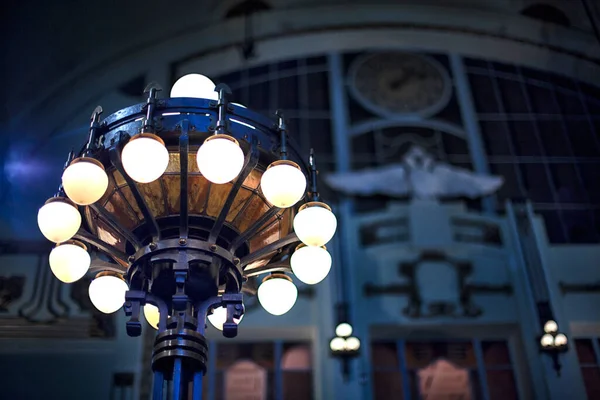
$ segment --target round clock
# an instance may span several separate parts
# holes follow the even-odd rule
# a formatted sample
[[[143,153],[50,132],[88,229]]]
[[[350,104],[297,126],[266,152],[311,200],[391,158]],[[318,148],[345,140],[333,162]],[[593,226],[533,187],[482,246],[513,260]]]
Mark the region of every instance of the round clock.
[[[450,97],[451,81],[444,67],[435,60],[425,56],[399,52],[382,52],[362,56],[357,58],[350,67],[349,76],[351,93],[364,107],[373,112],[385,116],[413,114],[423,116],[430,116],[441,110],[447,103]]]

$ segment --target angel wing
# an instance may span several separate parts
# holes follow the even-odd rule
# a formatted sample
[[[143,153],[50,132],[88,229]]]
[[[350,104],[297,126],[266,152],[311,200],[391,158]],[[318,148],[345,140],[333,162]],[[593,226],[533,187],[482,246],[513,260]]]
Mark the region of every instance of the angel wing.
[[[453,197],[464,196],[470,198],[476,198],[492,194],[497,191],[504,182],[503,176],[487,176],[477,174],[465,169],[444,164],[436,164],[432,172],[436,179],[438,190],[437,197]]]
[[[410,191],[410,187],[406,170],[404,166],[400,164],[395,164],[377,168],[373,168],[345,173],[338,173],[330,174],[325,177],[325,181],[329,186],[338,191],[349,194],[363,195],[365,196],[377,194],[400,197],[407,195]]]

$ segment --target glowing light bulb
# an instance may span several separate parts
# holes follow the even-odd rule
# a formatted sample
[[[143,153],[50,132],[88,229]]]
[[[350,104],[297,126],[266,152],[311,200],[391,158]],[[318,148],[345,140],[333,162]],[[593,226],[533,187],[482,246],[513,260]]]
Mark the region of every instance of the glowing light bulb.
[[[340,337],[335,337],[337,338],[333,338],[330,342],[330,349],[335,352],[344,350],[346,341],[344,338]]]
[[[345,323],[341,323],[336,327],[335,332],[337,336],[344,337],[348,337],[352,334],[353,330],[352,326],[350,324],[343,322]]]
[[[243,167],[244,161],[244,154],[239,145],[236,139],[228,135],[223,135],[219,134],[207,138],[198,151],[197,156],[197,161],[199,169],[203,176],[212,183],[219,184],[227,183],[237,177]]]
[[[223,326],[226,321],[227,315],[227,311],[225,307],[218,307],[214,309],[212,314],[208,315],[207,319],[208,319],[211,324],[217,329],[221,331],[223,330]],[[239,325],[244,315],[243,313],[240,318],[234,318],[234,322]]]
[[[547,333],[548,334],[545,334],[541,337],[540,342],[543,347],[548,347],[553,345],[554,341],[554,339],[552,335]]]
[[[63,188],[70,200],[79,205],[89,205],[99,200],[104,194],[108,186],[108,177],[102,164],[93,158],[85,157],[74,159],[63,172],[62,179]]]
[[[272,274],[265,278],[259,287],[257,293],[259,301],[263,308],[272,315],[282,315],[289,311],[292,308],[296,301],[298,293],[297,289],[290,278],[284,274]]]
[[[565,334],[559,333],[554,338],[554,342],[555,346],[563,346],[567,344],[567,338]]]
[[[172,87],[170,95],[171,98],[181,97],[194,98],[201,98],[214,100],[218,100],[218,94],[215,90],[215,85],[212,80],[205,76],[200,74],[188,74],[178,79]]]
[[[144,317],[149,325],[157,330],[160,319],[160,312],[158,307],[152,304],[148,303],[146,303],[143,308]]]
[[[267,201],[277,207],[282,208],[287,208],[292,206],[298,202],[304,195],[306,190],[306,178],[297,163],[287,160],[281,160],[271,163],[261,178],[261,189]]]
[[[332,260],[331,256],[324,247],[320,247],[300,245],[296,249],[292,255],[290,261],[291,267],[293,272],[300,281],[307,284],[316,284],[322,281],[328,274],[331,268]]]
[[[147,183],[157,180],[165,171],[169,162],[169,154],[162,139],[153,134],[148,133],[144,133],[134,136],[125,146],[121,154],[123,166],[127,174],[135,181],[141,183]]]
[[[293,222],[294,230],[299,239],[305,244],[309,246],[322,246],[331,240],[336,231],[337,221],[335,215],[331,212],[331,208],[324,203],[320,202],[309,202],[300,207],[299,211],[295,217]]]
[[[548,320],[544,325],[544,332],[547,333],[553,333],[557,332],[558,328],[558,326],[556,322],[552,320]]]
[[[61,281],[65,283],[71,283],[80,279],[85,275],[89,268],[91,263],[91,259],[84,244],[78,241],[73,240],[68,242],[62,243],[53,248],[49,256],[49,265],[54,275]]]
[[[360,347],[360,341],[358,338],[354,337],[350,337],[346,339],[345,340],[345,349],[351,351],[357,351]]]
[[[99,311],[108,314],[115,312],[121,308],[125,301],[125,294],[128,289],[127,283],[121,278],[111,273],[104,272],[106,273],[101,273],[90,283],[89,290],[89,296],[92,303]]]
[[[43,235],[49,240],[56,243],[64,242],[72,238],[79,229],[81,224],[81,216],[75,204],[67,198],[61,197],[50,198],[39,210],[37,218],[39,228]]]

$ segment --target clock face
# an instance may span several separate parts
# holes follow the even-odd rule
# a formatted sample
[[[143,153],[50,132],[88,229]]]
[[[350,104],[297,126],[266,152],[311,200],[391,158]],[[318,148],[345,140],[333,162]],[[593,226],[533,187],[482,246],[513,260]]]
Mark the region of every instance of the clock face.
[[[446,71],[437,61],[423,56],[397,52],[386,52],[366,55],[358,58],[351,67],[349,74],[351,91],[356,99],[370,111],[387,116],[402,114],[432,115],[445,106],[450,96],[450,80]]]

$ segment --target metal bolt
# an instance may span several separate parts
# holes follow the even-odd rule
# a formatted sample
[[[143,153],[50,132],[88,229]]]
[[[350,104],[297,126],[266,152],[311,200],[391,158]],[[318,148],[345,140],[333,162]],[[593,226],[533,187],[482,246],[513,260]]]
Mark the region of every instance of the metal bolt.
[[[131,264],[132,263],[135,261],[135,257],[133,256],[129,256],[128,260]]]
[[[217,250],[217,245],[215,244],[211,244],[213,245],[209,245],[211,246],[209,247],[212,252],[213,250],[213,252]]]
[[[133,306],[132,305],[131,301],[128,301],[125,303],[125,307],[129,308]]]
[[[179,239],[179,243],[181,246],[185,246],[187,243],[187,239],[183,238],[181,238]]]
[[[236,266],[237,265],[240,263],[240,259],[236,257],[237,258],[233,258],[233,262]]]
[[[149,247],[150,249],[151,250],[155,250],[157,246],[156,243],[150,243]]]
[[[238,304],[236,306],[235,304],[235,309],[239,311],[240,310],[242,310],[242,305]]]

